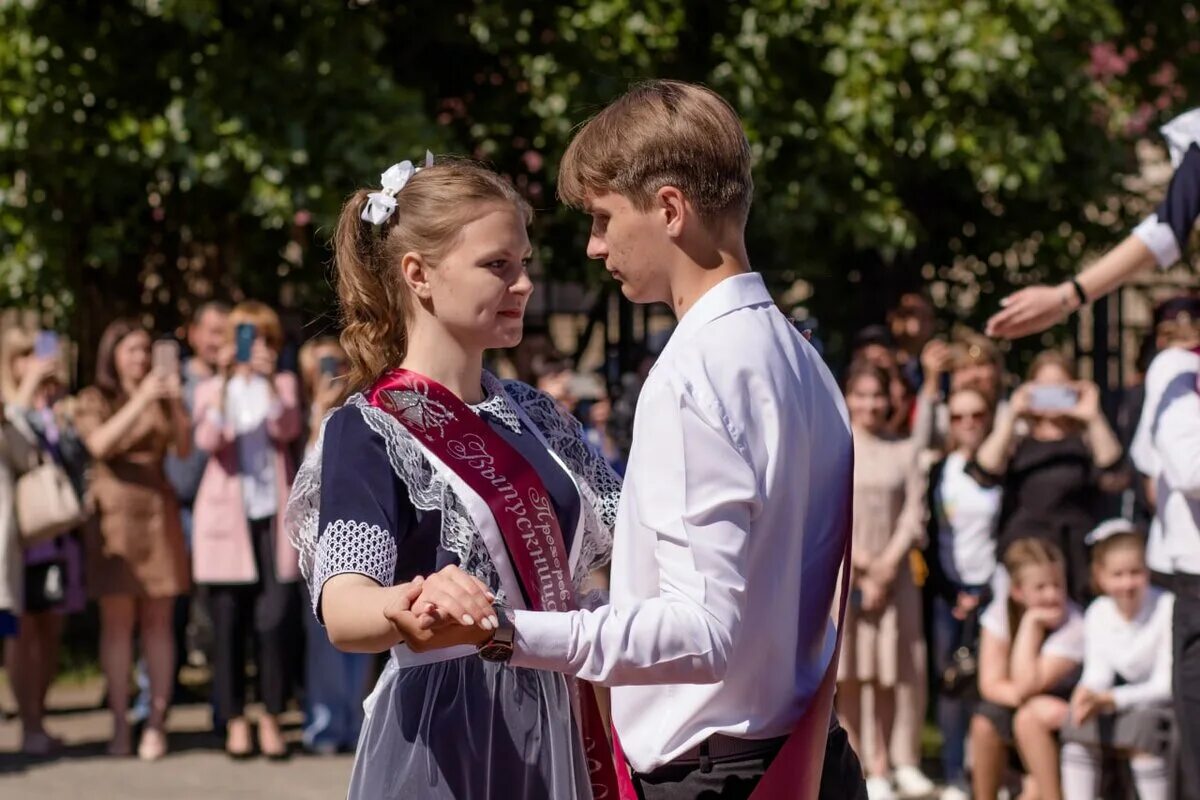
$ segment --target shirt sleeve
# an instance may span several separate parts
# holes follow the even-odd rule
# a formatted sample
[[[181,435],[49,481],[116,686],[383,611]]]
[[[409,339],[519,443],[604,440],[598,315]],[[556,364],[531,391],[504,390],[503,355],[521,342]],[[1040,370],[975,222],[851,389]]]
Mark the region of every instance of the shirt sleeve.
[[[1149,677],[1146,681],[1123,685],[1112,690],[1113,701],[1118,710],[1169,702],[1172,696],[1173,652],[1171,634],[1173,610],[1173,595],[1168,593],[1162,596],[1149,624],[1157,626],[1159,633],[1158,647],[1154,650],[1155,660]]]
[[[322,451],[319,532],[313,568],[309,586],[315,613],[320,620],[320,595],[325,582],[335,575],[349,573],[365,575],[383,586],[393,585],[397,559],[398,503],[395,474],[390,465],[384,441],[370,429],[357,408],[345,408],[332,415],[326,427]]]
[[[751,525],[760,508],[759,485],[752,467],[733,442],[712,392],[689,385],[677,386],[668,378],[648,383],[639,402],[638,416],[653,420],[653,463],[631,461],[628,479],[638,486],[636,513],[642,526],[654,530],[660,595],[621,607],[610,605],[593,610],[558,613],[516,611],[514,665],[563,672],[600,684],[712,683],[722,680],[745,604],[744,564]]]
[[[1107,598],[1098,598],[1087,611],[1084,622],[1084,653],[1083,672],[1079,683],[1094,692],[1102,692],[1110,690],[1115,682],[1115,673],[1110,660],[1106,655],[1105,632],[1108,616]]]
[[[1155,415],[1152,425],[1152,439],[1160,469],[1159,475],[1171,488],[1191,497],[1200,497],[1200,393],[1197,389],[1197,370],[1176,370],[1167,380],[1157,407],[1152,410]]]
[[[991,587],[992,599],[982,613],[980,617],[981,628],[1000,640],[1008,642],[1011,636],[1008,618],[1007,602],[1008,598],[1008,576],[1003,567],[998,567],[993,577]]]
[[[1133,234],[1151,250],[1158,265],[1162,268],[1170,267],[1182,258],[1193,227],[1200,214],[1200,147],[1193,143],[1188,146],[1169,184],[1166,196],[1155,212],[1148,217],[1134,229]]]
[[[1044,655],[1050,655],[1077,662],[1083,662],[1085,657],[1085,642],[1084,621],[1078,610],[1073,607],[1069,610],[1067,620],[1062,626],[1047,636],[1040,652]]]

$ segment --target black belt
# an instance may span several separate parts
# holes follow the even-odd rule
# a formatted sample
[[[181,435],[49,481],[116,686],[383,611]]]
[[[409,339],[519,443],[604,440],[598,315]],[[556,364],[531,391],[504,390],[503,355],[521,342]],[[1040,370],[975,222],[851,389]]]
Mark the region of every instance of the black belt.
[[[780,749],[787,740],[788,736],[757,740],[741,739],[721,734],[714,734],[705,741],[685,752],[671,762],[671,765],[701,762],[703,760],[716,760],[772,753]]]

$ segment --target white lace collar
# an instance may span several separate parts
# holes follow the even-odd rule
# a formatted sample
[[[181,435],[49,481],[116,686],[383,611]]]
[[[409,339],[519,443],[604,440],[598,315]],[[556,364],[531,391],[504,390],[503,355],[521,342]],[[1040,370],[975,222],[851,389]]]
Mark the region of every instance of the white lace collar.
[[[521,434],[522,430],[519,415],[503,385],[493,374],[484,370],[482,378],[482,386],[487,396],[481,403],[468,405],[476,413],[484,412],[510,430],[517,434]]]

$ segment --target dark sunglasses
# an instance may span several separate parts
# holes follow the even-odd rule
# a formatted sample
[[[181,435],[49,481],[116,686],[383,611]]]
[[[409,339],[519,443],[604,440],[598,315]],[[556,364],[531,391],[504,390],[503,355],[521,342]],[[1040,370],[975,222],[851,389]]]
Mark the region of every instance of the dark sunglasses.
[[[987,412],[980,411],[978,412],[951,414],[950,417],[951,422],[960,422],[966,419],[969,419],[975,421],[985,421],[987,418]]]

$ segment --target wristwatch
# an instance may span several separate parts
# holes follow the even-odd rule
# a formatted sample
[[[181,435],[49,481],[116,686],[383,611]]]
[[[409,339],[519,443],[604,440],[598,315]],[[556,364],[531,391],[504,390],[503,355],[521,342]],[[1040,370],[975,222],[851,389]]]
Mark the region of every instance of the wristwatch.
[[[478,653],[480,657],[487,661],[503,663],[509,661],[512,655],[515,636],[515,628],[508,610],[497,605],[496,609],[498,622],[498,626],[489,640],[478,647]]]

